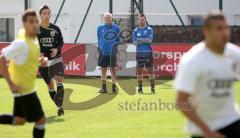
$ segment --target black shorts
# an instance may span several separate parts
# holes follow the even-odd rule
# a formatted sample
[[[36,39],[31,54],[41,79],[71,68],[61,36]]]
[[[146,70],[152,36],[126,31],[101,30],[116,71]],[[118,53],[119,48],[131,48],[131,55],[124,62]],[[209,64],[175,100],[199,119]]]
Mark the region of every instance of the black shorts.
[[[217,131],[225,136],[227,137],[225,138],[240,138],[240,120],[239,120],[235,122],[230,125],[227,125],[229,126],[222,128],[224,129],[217,130]],[[201,136],[192,136],[192,138],[204,138]]]
[[[44,113],[41,104],[37,95],[35,91],[34,93],[27,95],[19,97],[15,97],[14,100],[14,106],[13,115],[18,117],[25,118],[27,122],[35,122],[44,117]]]
[[[116,67],[117,63],[117,58],[116,54],[112,55],[104,55],[100,54],[99,57],[98,62],[98,66],[102,67],[103,68],[112,67]]]
[[[151,52],[148,56],[144,57],[137,56],[136,58],[137,66],[138,67],[142,68],[145,67],[153,67],[153,56]]]
[[[50,84],[51,79],[55,76],[62,76],[63,78],[64,72],[64,66],[62,62],[58,62],[60,63],[57,63],[51,66],[42,68],[40,66],[39,71],[40,73],[42,78],[43,78],[46,84]]]

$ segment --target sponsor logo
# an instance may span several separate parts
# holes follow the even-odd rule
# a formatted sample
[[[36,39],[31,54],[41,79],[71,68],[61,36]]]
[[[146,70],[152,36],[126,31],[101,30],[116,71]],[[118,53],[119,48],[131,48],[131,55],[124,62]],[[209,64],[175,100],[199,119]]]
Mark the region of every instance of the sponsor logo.
[[[54,42],[54,38],[49,38],[45,37],[47,38],[41,38],[40,41],[42,43],[53,43]]]
[[[117,39],[118,37],[118,33],[117,33],[113,31],[108,31],[104,36],[105,41],[113,41]]]
[[[55,37],[56,33],[55,31],[51,31],[50,33],[51,37]]]
[[[232,88],[234,81],[234,79],[216,79],[218,78],[214,79],[208,80],[210,81],[206,84],[208,84],[208,88],[213,89],[211,90],[222,89],[227,89]]]
[[[80,64],[78,64],[74,61],[72,61],[67,64],[65,64],[65,70],[67,70],[70,71],[68,70],[75,71],[79,71],[80,69]]]

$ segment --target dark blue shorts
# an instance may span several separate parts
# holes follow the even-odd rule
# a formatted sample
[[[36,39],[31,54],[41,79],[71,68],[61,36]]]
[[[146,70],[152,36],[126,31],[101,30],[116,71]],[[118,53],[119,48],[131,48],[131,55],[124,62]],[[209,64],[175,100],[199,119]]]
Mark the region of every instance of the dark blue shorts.
[[[147,67],[153,67],[153,54],[151,53],[147,56],[138,56],[136,57],[137,67],[142,67],[140,68]]]
[[[116,67],[117,63],[117,58],[116,54],[112,55],[104,55],[100,54],[99,57],[98,62],[98,66],[102,67],[103,68],[112,67]]]

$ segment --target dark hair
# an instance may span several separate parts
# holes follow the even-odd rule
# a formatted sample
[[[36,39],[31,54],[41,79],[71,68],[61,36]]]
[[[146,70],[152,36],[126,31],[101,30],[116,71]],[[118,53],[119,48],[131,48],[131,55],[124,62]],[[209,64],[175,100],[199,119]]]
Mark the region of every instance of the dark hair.
[[[209,28],[212,26],[212,21],[215,20],[219,20],[226,21],[226,18],[222,11],[216,10],[218,11],[213,11],[209,12],[207,16],[205,18],[204,23],[204,27]]]
[[[28,17],[31,16],[37,17],[37,13],[32,9],[27,9],[22,16],[22,21],[25,22],[26,22]]]
[[[146,20],[146,18],[145,14],[141,13],[141,15],[140,13],[138,17],[144,17]]]
[[[50,8],[46,5],[42,6],[39,10],[39,14],[41,14],[43,10],[47,9],[50,10]]]

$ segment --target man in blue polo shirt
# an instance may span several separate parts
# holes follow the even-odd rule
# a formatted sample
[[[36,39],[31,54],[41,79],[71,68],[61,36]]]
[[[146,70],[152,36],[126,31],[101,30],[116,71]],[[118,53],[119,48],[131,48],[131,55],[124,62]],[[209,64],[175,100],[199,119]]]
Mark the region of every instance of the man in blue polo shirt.
[[[117,58],[116,56],[118,52],[117,46],[119,45],[120,39],[119,40],[120,27],[112,22],[112,14],[110,13],[105,13],[103,17],[104,19],[104,24],[102,24],[97,28],[98,46],[99,57],[98,62],[98,66],[102,67],[101,68],[101,72],[102,88],[98,91],[101,93],[107,93],[107,88],[106,84],[107,76],[107,70],[109,67],[112,75],[112,92],[117,92],[116,87],[116,77],[117,79],[116,72]]]
[[[151,27],[147,26],[146,20],[146,16],[144,14],[140,14],[139,17],[139,27],[138,27],[133,31],[132,35],[132,39],[134,46],[135,44],[137,48],[136,53],[137,68],[137,72],[138,86],[139,86],[138,91],[139,95],[143,93],[142,87],[143,73],[144,66],[146,70],[147,68],[150,77],[151,89],[151,93],[155,94],[155,79],[153,69],[153,57],[151,44],[152,44],[153,35],[153,31]]]

